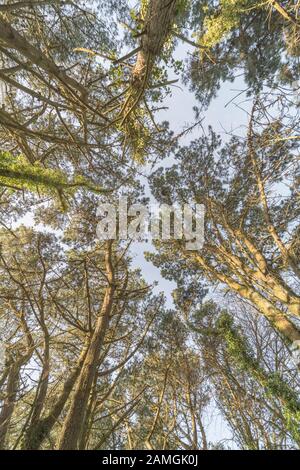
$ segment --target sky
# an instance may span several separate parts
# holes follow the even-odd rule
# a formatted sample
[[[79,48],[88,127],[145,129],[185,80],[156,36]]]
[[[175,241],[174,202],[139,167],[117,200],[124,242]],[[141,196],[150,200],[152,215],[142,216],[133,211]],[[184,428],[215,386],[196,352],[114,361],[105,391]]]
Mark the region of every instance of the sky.
[[[203,115],[202,128],[199,126],[180,141],[180,145],[186,145],[192,140],[200,137],[210,124],[220,135],[224,141],[229,138],[227,133],[232,132],[244,136],[248,119],[247,110],[250,106],[245,94],[240,94],[246,87],[242,79],[238,78],[232,83],[223,83],[216,98],[211,103],[208,109]],[[195,119],[193,107],[197,105],[197,101],[193,93],[182,83],[178,83],[172,90],[172,95],[163,103],[168,109],[161,112],[159,118],[170,122],[170,128],[176,134],[180,133],[183,129],[192,124]],[[173,307],[172,291],[176,288],[175,283],[164,279],[160,274],[160,270],[145,259],[144,253],[148,251],[155,251],[151,241],[147,243],[135,242],[131,247],[132,264],[134,268],[140,268],[144,279],[149,285],[157,281],[157,285],[153,288],[155,293],[163,292],[166,298],[166,304],[169,309]],[[208,440],[212,442],[223,441],[225,446],[228,439],[232,449],[234,444],[231,440],[232,434],[212,403],[206,412],[206,429]],[[188,54],[192,52],[192,48],[183,43],[177,47],[175,60],[185,60]],[[174,161],[171,156],[163,162],[159,161],[158,166],[171,166]],[[142,182],[148,194],[149,189],[145,178]],[[208,297],[219,296],[220,292],[210,293]],[[177,78],[170,70],[169,80]],[[143,173],[147,174],[152,170],[149,166]]]
[[[216,98],[211,103],[207,111],[203,112],[203,116],[202,126],[197,127],[180,141],[180,145],[186,145],[192,140],[200,137],[210,124],[215,131],[219,133],[225,141],[228,137],[227,133],[234,131],[237,135],[243,135],[248,121],[247,109],[249,109],[249,103],[244,94],[240,95],[240,92],[246,88],[242,78],[238,78],[232,83],[223,83]],[[170,124],[170,129],[174,131],[175,135],[180,133],[185,128],[193,123],[195,119],[193,107],[199,104],[194,95],[183,83],[179,82],[172,89],[172,95],[166,99],[163,105],[169,109],[160,112],[157,116],[158,120],[167,120]],[[156,280],[158,284],[154,289],[155,293],[164,292],[167,300],[167,304],[170,309],[173,305],[172,294],[176,284],[161,277],[159,269],[145,259],[144,253],[148,251],[155,251],[151,241],[148,242],[136,242],[132,244],[131,255],[133,258],[133,267],[137,268],[141,268],[143,276],[148,283],[153,284]],[[189,54],[193,53],[193,48],[185,43],[182,43],[177,46],[175,53],[175,60],[181,60],[185,61]],[[160,161],[157,166],[171,166],[174,161],[172,157],[168,157],[164,162]],[[144,185],[148,196],[149,190],[146,178],[140,178]],[[172,80],[178,78],[170,69],[168,80]],[[143,173],[149,175],[153,168],[149,168],[143,169]],[[238,95],[237,99],[233,99]]]

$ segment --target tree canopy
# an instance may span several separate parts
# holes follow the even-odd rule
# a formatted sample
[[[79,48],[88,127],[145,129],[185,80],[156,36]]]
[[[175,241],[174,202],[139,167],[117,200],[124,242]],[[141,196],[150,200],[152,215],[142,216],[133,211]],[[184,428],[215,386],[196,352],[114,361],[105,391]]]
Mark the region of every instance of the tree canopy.
[[[0,430],[0,449],[35,450],[135,450],[300,449],[300,233],[299,229],[300,53],[300,2],[259,0],[141,0],[133,6],[131,1],[77,0],[3,0],[0,6]],[[131,204],[155,202],[163,206],[201,204],[205,208],[203,249],[187,250],[185,238],[175,237],[175,215],[169,216],[171,239],[154,240],[139,267],[135,266],[133,240],[97,238],[98,205],[116,204],[125,195]],[[245,114],[246,126],[221,133],[217,122],[207,126],[204,119],[229,82],[241,85],[233,101]],[[177,91],[194,99],[190,121],[178,132],[173,128],[180,111],[175,100]],[[147,262],[161,271],[156,283],[149,282]],[[164,278],[176,286],[164,292]]]

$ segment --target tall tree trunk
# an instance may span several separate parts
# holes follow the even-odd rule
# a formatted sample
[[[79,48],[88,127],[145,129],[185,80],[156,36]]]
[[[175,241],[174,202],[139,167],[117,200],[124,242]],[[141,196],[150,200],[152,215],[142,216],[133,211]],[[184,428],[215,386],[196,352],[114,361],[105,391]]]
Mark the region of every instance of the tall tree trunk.
[[[39,421],[45,402],[47,394],[49,380],[50,366],[49,343],[49,335],[47,329],[45,332],[45,338],[43,360],[43,365],[40,380],[37,389],[37,391],[34,402],[32,406],[31,414],[31,418],[26,432],[26,440],[30,440],[34,437],[35,427]]]
[[[115,290],[114,269],[112,258],[112,241],[108,241],[106,250],[105,259],[106,276],[108,281],[108,286],[106,289],[101,311],[96,322],[95,329],[84,362],[82,369],[77,381],[75,389],[68,412],[64,421],[57,447],[61,450],[73,449],[77,449],[82,430],[82,426],[85,421],[85,415],[89,397],[97,369],[100,353],[109,324],[113,303]]]
[[[25,318],[24,312],[15,312],[20,322],[21,327],[25,334],[27,345],[27,349],[25,354],[16,358],[15,360],[12,360],[7,377],[6,393],[0,415],[0,449],[5,448],[5,442],[10,423],[11,418],[15,409],[16,399],[19,387],[21,370],[22,366],[28,362],[33,354],[34,346],[34,342]]]
[[[8,376],[6,390],[6,397],[5,397],[0,415],[0,449],[5,448],[5,442],[11,418],[14,410],[17,392],[19,383],[20,375],[20,370],[23,363],[18,361],[12,364]]]
[[[40,448],[43,442],[50,434],[60,415],[61,414],[79,375],[82,367],[87,350],[88,349],[84,348],[79,358],[75,369],[71,373],[64,383],[62,392],[61,393],[47,416],[33,423],[24,436],[22,444],[22,449],[31,450],[36,450]]]
[[[282,336],[287,342],[291,344],[295,341],[300,341],[300,331],[297,327],[279,308],[257,291],[249,286],[242,285],[224,276],[218,275],[219,279],[224,282],[239,295],[245,299],[249,300],[254,307],[256,307],[259,312],[267,318],[272,325]]]
[[[240,276],[239,282],[231,277],[228,273],[225,274],[218,271],[205,260],[203,256],[197,254],[195,258],[201,267],[215,279],[225,284],[227,284],[230,289],[235,292],[241,297],[251,302],[252,305],[257,308],[258,311],[267,318],[272,325],[282,336],[287,342],[291,344],[295,341],[300,341],[300,330],[292,320],[282,311],[277,306],[278,299],[267,299],[255,286],[242,282],[244,281],[243,276]],[[232,265],[228,264],[228,268],[232,269]]]
[[[150,76],[155,62],[160,55],[164,45],[170,33],[171,28],[176,16],[176,12],[177,0],[149,0],[149,3],[146,14],[137,57],[132,73],[132,85],[122,110],[123,118],[123,122],[127,119],[143,97]]]
[[[148,78],[150,74],[156,58],[159,57],[165,42],[170,32],[174,19],[175,19],[177,0],[150,0],[147,11],[140,43],[140,50],[137,55],[137,59],[132,73],[133,77],[134,85],[138,87],[142,86]]]

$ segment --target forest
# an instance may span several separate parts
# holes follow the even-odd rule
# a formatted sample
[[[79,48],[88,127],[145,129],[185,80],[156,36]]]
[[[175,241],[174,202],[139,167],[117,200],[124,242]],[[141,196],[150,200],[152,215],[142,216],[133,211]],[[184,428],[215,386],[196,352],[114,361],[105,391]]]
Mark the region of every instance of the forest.
[[[300,1],[245,0],[0,0],[0,450],[166,450],[300,450]],[[140,207],[153,204],[163,207],[204,207],[202,249],[187,249],[188,232],[176,237],[176,211],[170,210],[168,231],[154,239],[142,238]],[[109,207],[117,207],[121,198],[127,198],[132,237],[122,237],[121,219],[116,222],[114,237],[108,226]],[[103,238],[98,237],[99,221],[106,226]],[[193,232],[198,221],[189,212]]]

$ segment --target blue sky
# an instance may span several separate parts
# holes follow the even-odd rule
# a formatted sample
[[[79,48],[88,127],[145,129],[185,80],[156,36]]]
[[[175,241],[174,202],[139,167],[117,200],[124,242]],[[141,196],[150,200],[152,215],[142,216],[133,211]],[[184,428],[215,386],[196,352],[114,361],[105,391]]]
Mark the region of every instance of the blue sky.
[[[244,135],[248,119],[247,110],[250,106],[245,94],[238,94],[247,87],[241,78],[237,78],[233,83],[223,83],[218,93],[217,98],[213,100],[208,109],[203,114],[202,128],[198,127],[180,141],[181,145],[186,145],[192,140],[201,136],[210,124],[220,135],[224,141],[228,138],[227,133],[232,132],[238,135]],[[180,82],[172,88],[173,92],[163,105],[168,106],[168,110],[160,112],[160,119],[169,121],[171,129],[178,135],[187,125],[191,125],[195,119],[193,108],[197,103],[195,96]],[[167,306],[171,308],[173,303],[171,294],[176,284],[161,277],[160,270],[145,260],[144,251],[155,251],[151,242],[145,243],[135,242],[132,246],[131,253],[133,257],[133,267],[140,268],[144,279],[150,284],[158,283],[154,289],[156,293],[163,292],[167,300]],[[206,412],[206,429],[208,440],[213,443],[223,439],[226,447],[226,440],[230,440],[230,446],[235,446],[231,439],[231,432],[212,402]],[[191,47],[181,44],[176,48],[176,60],[185,60],[188,53],[191,53]],[[163,166],[170,166],[174,162],[171,156],[163,162]],[[209,297],[220,296],[220,291],[209,293]],[[169,79],[179,78],[170,72]],[[149,174],[150,168],[146,168],[143,173]],[[147,191],[147,182],[145,178],[144,183]],[[162,167],[162,161],[157,165]]]
[[[224,83],[220,89],[217,98],[213,100],[208,109],[203,114],[202,128],[199,126],[186,136],[179,141],[181,145],[187,145],[191,140],[200,137],[210,124],[215,131],[219,133],[224,141],[228,137],[226,133],[232,131],[239,135],[244,135],[248,118],[246,109],[249,109],[249,102],[244,93],[234,99],[240,92],[246,88],[242,78],[238,78],[232,83]],[[164,104],[168,109],[160,112],[159,119],[169,121],[171,130],[176,134],[180,133],[187,125],[191,125],[195,119],[193,108],[198,104],[194,94],[189,91],[187,87],[179,81],[172,89],[172,96],[168,97]],[[144,251],[153,251],[153,246],[151,242],[146,243],[136,242],[132,246],[131,253],[133,257],[133,267],[141,268],[143,276],[150,285],[155,281],[159,282],[154,292],[164,292],[167,299],[168,306],[172,307],[172,299],[171,294],[176,284],[161,277],[160,270],[145,260]],[[194,49],[186,44],[180,43],[175,52],[175,59],[185,61],[188,56]],[[174,162],[171,156],[163,162],[163,166],[170,166]],[[168,80],[179,78],[170,70]],[[143,173],[148,174],[154,169],[149,168],[143,169]],[[148,194],[147,180],[142,178],[142,181]],[[158,162],[158,166],[162,166],[162,162]]]

